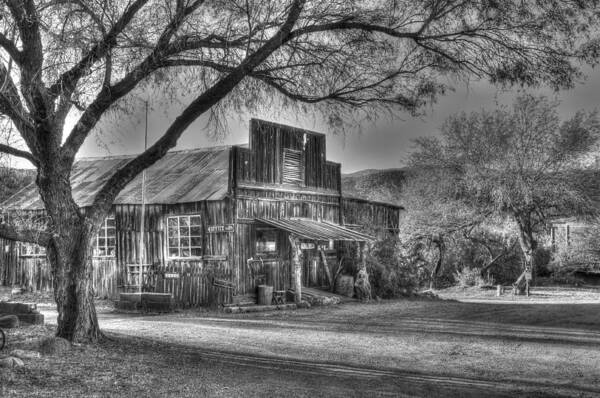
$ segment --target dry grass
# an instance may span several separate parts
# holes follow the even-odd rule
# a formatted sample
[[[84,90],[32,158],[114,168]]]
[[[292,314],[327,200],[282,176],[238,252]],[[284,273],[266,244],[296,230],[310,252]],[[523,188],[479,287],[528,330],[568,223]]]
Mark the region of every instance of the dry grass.
[[[523,301],[497,303],[487,301],[479,303],[438,300],[407,300],[365,304],[352,304],[303,310],[231,315],[216,312],[192,311],[155,316],[100,313],[101,326],[113,339],[95,346],[77,347],[64,356],[44,356],[40,361],[28,361],[26,367],[2,374],[0,396],[351,396],[488,396],[600,396],[600,304],[552,304],[552,299],[542,305]],[[10,332],[11,346],[30,347],[37,338],[51,333],[51,327],[35,327]]]

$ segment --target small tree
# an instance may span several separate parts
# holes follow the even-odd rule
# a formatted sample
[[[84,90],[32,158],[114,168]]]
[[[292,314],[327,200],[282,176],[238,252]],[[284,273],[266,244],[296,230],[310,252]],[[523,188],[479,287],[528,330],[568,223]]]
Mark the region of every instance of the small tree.
[[[517,236],[527,267],[533,268],[533,257],[538,244],[537,235],[552,212],[568,210],[571,214],[590,214],[594,210],[571,174],[581,165],[579,160],[592,149],[597,140],[600,126],[596,113],[579,112],[571,119],[561,123],[557,111],[557,104],[544,97],[521,95],[515,101],[511,109],[501,108],[491,111],[482,111],[469,114],[463,113],[448,118],[442,128],[442,137],[416,140],[416,150],[411,156],[412,166],[429,175],[430,183],[435,185],[435,194],[466,207],[483,218],[494,215],[510,219],[516,226]]]

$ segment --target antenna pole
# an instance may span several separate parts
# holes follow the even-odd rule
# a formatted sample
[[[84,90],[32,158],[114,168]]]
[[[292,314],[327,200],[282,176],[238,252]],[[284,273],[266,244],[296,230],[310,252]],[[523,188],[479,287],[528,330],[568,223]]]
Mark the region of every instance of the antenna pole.
[[[143,279],[143,269],[145,261],[145,247],[144,243],[145,227],[145,189],[146,169],[142,170],[141,193],[141,209],[140,230],[139,245],[140,249],[139,256],[139,290],[140,294],[142,293]],[[148,102],[146,99],[145,104],[145,124],[144,147],[144,152],[147,148],[148,128]],[[141,295],[140,297],[140,304],[141,302]]]

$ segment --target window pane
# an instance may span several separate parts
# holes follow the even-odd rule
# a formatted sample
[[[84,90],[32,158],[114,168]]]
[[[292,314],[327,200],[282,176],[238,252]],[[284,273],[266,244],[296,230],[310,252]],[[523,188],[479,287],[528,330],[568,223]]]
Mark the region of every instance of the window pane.
[[[97,252],[97,256],[106,256],[106,252],[105,248],[101,247],[99,248],[98,248]]]
[[[201,256],[202,254],[202,248],[198,248],[200,247],[196,248],[192,248],[191,251],[192,256]]]
[[[190,245],[190,238],[185,237],[184,239],[183,236],[180,240],[180,244],[181,248],[188,248]]]
[[[190,255],[190,250],[188,249],[182,248],[181,253],[181,257],[189,257]]]
[[[170,228],[172,227],[177,228],[178,226],[178,218],[176,217],[169,217],[168,220],[168,227]]]
[[[189,226],[189,216],[183,216],[179,218],[180,225],[181,227],[185,226]]]
[[[172,257],[178,257],[178,249],[176,248],[170,248],[169,251],[169,256]]]
[[[109,237],[107,243],[108,246],[111,247],[115,247],[116,245],[116,239],[113,237]]]
[[[190,224],[193,225],[197,226],[201,225],[201,217],[199,216],[194,216],[190,217]]]
[[[190,230],[190,235],[195,236],[201,236],[202,234],[202,230],[201,226],[192,226]]]
[[[106,246],[106,239],[102,237],[99,237],[97,243],[98,241],[98,245],[101,249],[102,248]]]
[[[168,237],[171,238],[176,238],[179,236],[178,232],[178,228],[176,227],[169,227],[168,232]]]
[[[114,229],[115,225],[115,219],[113,218],[108,218],[110,219],[106,219],[106,225],[109,227],[113,227]]]
[[[189,237],[190,233],[189,227],[180,227],[180,231],[179,229],[180,235],[182,237]]]
[[[169,241],[169,247],[178,247],[178,239],[176,238],[169,238],[168,243]]]
[[[202,237],[192,237],[190,238],[191,246],[202,246]]]

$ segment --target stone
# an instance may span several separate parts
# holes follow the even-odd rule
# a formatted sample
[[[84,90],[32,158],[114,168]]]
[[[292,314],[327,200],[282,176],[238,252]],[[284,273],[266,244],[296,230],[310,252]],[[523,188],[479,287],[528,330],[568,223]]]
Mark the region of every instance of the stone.
[[[8,356],[10,357],[1,358],[0,361],[0,367],[13,368],[18,367],[22,367],[24,366],[24,362],[19,358],[15,357],[12,357]]]
[[[3,315],[5,316],[0,316],[0,328],[4,328],[7,329],[11,328],[15,328],[19,326],[19,320],[17,316],[15,315]]]
[[[22,359],[39,359],[41,356],[40,352],[27,350],[17,349],[10,351],[9,356],[14,357],[16,357]]]

